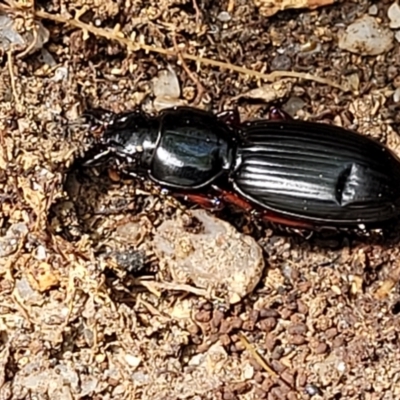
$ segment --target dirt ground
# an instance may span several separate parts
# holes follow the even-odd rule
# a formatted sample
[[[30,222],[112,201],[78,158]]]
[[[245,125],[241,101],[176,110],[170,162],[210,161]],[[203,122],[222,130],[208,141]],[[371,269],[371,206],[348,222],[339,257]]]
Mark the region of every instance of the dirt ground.
[[[215,111],[237,107],[243,119],[264,117],[272,103],[301,118],[336,123],[383,141],[400,157],[399,120],[395,92],[400,84],[400,45],[395,38],[393,49],[377,56],[362,56],[338,48],[338,33],[359,17],[370,13],[388,27],[387,11],[393,1],[343,1],[315,10],[288,10],[267,18],[248,0],[215,1],[169,0],[127,1],[93,0],[52,0],[12,4],[0,1],[1,11],[14,19],[16,29],[28,38],[27,44],[2,49],[0,80],[0,199],[0,400],[17,399],[352,399],[400,399],[399,293],[400,261],[399,255],[400,223],[382,232],[307,235],[275,226],[258,224],[235,210],[224,210],[217,216],[257,242],[263,251],[263,275],[251,293],[239,302],[229,302],[229,294],[189,282],[176,282],[171,263],[156,251],[153,241],[164,221],[180,223],[189,212],[144,184],[120,177],[115,171],[83,169],[78,161],[91,146],[93,138],[80,116],[86,108],[100,107],[118,112],[141,106],[154,112],[161,102],[154,95],[154,77],[167,68],[178,77],[181,93],[177,102]],[[32,34],[34,8],[47,42]],[[277,71],[275,83],[268,82],[268,74]],[[223,271],[223,258],[214,265]]]

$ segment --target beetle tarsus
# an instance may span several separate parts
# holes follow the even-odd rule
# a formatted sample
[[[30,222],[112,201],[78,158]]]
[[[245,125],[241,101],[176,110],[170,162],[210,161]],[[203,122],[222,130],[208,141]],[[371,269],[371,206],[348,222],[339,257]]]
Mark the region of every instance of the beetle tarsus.
[[[269,111],[268,115],[268,119],[272,121],[280,121],[291,120],[293,119],[291,115],[282,110],[277,107],[272,107]]]

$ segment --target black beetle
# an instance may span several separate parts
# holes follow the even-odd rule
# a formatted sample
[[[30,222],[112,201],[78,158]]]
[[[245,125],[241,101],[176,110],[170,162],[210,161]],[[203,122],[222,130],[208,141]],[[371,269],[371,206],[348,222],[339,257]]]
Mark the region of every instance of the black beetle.
[[[379,227],[400,215],[400,160],[387,148],[375,140],[346,129],[322,123],[301,121],[279,117],[274,113],[274,119],[240,123],[234,113],[215,114],[188,107],[180,107],[165,110],[157,116],[150,116],[139,110],[122,114],[108,114],[95,156],[85,164],[93,165],[111,155],[127,173],[135,177],[149,179],[178,196],[182,195],[205,206],[217,206],[221,203],[233,203],[270,221],[299,228],[316,229],[320,227],[352,228]]]

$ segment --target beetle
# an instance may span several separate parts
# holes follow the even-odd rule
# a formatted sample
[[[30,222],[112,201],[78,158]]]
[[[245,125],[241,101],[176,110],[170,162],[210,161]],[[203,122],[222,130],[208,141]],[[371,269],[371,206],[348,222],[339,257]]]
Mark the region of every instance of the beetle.
[[[217,114],[189,107],[175,107],[163,111],[157,116],[148,115],[139,109],[120,114],[97,114],[96,121],[103,115],[105,120],[91,126],[103,128],[94,150],[96,154],[84,163],[88,167],[112,158],[122,171],[135,178],[148,179],[178,197],[182,196],[205,207],[216,208],[227,203],[234,204],[249,212],[255,213],[265,220],[293,227],[315,230],[321,228],[357,228],[382,227],[400,215],[400,159],[381,143],[364,135],[337,126],[315,122],[294,120],[275,110],[269,119],[240,123],[237,113],[233,111]]]

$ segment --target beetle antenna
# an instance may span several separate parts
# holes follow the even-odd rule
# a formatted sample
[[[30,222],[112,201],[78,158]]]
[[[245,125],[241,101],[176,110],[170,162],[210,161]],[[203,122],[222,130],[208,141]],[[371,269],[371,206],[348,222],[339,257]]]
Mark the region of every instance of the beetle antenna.
[[[83,166],[86,167],[92,167],[101,165],[104,158],[110,154],[110,149],[108,149],[106,150],[101,152],[91,157],[82,163]]]

